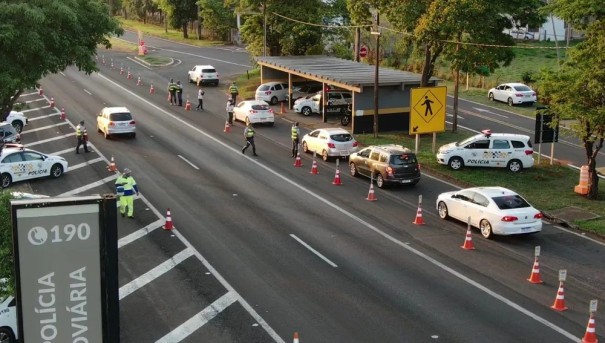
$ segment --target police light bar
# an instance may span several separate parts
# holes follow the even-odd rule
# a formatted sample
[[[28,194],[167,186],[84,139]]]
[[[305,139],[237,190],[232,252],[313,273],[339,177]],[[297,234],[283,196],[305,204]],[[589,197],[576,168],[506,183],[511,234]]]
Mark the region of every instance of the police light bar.
[[[492,129],[487,129],[483,130],[480,132],[488,138],[490,137],[492,133],[491,130]]]

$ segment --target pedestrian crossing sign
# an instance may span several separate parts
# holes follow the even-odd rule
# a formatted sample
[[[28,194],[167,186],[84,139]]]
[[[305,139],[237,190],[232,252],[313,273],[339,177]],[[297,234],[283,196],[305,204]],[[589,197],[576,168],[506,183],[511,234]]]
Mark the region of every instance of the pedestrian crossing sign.
[[[409,133],[410,135],[445,131],[446,106],[447,94],[447,89],[444,85],[439,87],[424,87],[411,89],[411,97],[410,106],[411,104]]]

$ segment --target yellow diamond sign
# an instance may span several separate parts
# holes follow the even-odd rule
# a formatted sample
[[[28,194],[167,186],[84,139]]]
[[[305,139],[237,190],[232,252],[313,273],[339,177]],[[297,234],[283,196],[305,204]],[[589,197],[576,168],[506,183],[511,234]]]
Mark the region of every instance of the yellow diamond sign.
[[[410,113],[410,122],[409,135],[436,132],[441,132],[445,131],[446,106],[447,90],[445,86],[440,87],[430,87],[414,88],[411,90]]]

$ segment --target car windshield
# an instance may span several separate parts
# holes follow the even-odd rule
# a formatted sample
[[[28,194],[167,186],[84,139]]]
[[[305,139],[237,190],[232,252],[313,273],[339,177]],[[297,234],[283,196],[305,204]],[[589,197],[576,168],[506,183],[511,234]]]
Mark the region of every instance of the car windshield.
[[[132,117],[130,113],[124,112],[126,113],[114,113],[110,114],[110,120],[113,121],[128,121],[132,120]]]
[[[413,154],[401,154],[399,155],[391,155],[390,162],[391,165],[400,165],[415,164],[417,163],[416,156]]]
[[[267,105],[263,104],[254,104],[253,106],[252,104],[252,109],[255,110],[267,110],[271,108]]]
[[[517,195],[508,195],[506,196],[500,196],[492,198],[498,207],[503,210],[509,209],[526,208],[532,206],[524,200],[521,196]]]
[[[341,142],[347,142],[353,140],[353,138],[351,134],[346,133],[342,133],[340,134],[334,134],[329,137],[334,141]]]
[[[531,87],[530,89],[528,86],[522,85],[518,85],[520,86],[514,86],[515,90],[518,91],[531,91]]]

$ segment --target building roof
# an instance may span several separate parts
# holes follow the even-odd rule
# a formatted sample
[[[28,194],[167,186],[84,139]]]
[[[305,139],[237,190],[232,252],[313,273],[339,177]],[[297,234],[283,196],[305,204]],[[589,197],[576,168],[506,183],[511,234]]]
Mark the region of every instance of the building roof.
[[[358,62],[333,57],[318,55],[310,55],[308,56],[273,56],[257,57],[256,60],[260,65],[265,66],[317,81],[321,81],[359,92],[365,86],[374,86],[375,66]],[[419,86],[422,75],[383,67],[379,67],[379,86],[406,85],[410,85]],[[436,81],[438,78],[431,78],[431,81]]]

